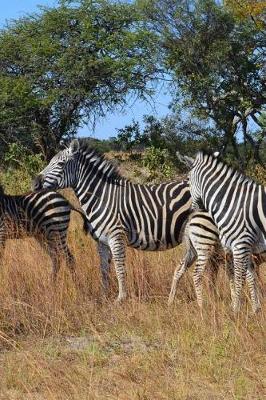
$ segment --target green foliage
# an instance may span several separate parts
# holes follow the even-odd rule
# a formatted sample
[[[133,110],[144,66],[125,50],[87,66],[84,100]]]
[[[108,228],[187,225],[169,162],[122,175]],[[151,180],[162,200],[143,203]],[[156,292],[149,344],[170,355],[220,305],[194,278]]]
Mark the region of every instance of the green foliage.
[[[246,124],[251,120],[257,124],[256,112],[262,112],[265,103],[263,69],[265,55],[263,50],[264,44],[264,32],[251,20],[247,19],[239,20],[220,2],[213,0],[185,1],[165,0],[141,0],[140,4],[148,23],[160,38],[162,58],[165,69],[171,73],[175,84],[176,97],[173,106],[177,104],[197,118],[206,122],[213,121],[217,130],[223,134],[223,140],[224,150],[230,142],[235,153],[239,160],[236,142],[237,127],[241,129],[244,139],[250,143],[253,148],[254,154],[258,154],[252,131]]]
[[[127,151],[131,152],[132,150],[137,148],[143,144],[144,144],[144,142],[140,131],[140,127],[138,122],[133,121],[131,125],[127,125],[123,128],[117,130],[118,132],[116,139],[117,148],[123,151]]]
[[[14,194],[18,194],[22,192],[25,192],[30,190],[32,178],[38,174],[42,170],[44,166],[44,162],[42,158],[41,154],[34,154],[30,153],[26,148],[21,145],[17,143],[9,144],[9,147],[4,157],[5,169],[0,172],[0,182],[4,186],[7,193]]]
[[[59,1],[57,7],[41,7],[38,13],[12,22],[0,33],[0,159],[7,150],[10,143],[22,143],[24,147],[49,159],[57,151],[61,140],[74,138],[79,126],[118,108],[124,109],[130,95],[146,100],[152,92],[152,83],[164,72],[172,77],[171,92],[174,96],[172,106],[175,115],[159,120],[151,116],[144,116],[144,129],[136,122],[119,130],[115,140],[93,143],[100,151],[117,150],[131,151],[152,147],[168,150],[171,159],[175,164],[175,150],[191,153],[202,146],[232,152],[235,159],[245,168],[251,158],[263,163],[263,147],[265,140],[265,122],[262,115],[265,110],[264,73],[264,33],[257,21],[262,7],[252,1],[245,1],[243,7],[236,1],[219,2],[214,0],[187,1],[163,0],[139,0],[133,3],[107,0]],[[244,146],[238,146],[236,133],[242,132]],[[245,17],[238,16],[245,9]]]
[[[161,148],[165,147],[166,142],[165,138],[164,121],[165,120],[159,120],[153,116],[151,115],[144,115],[143,119],[145,126],[143,132],[143,137],[146,138],[146,143],[150,146],[156,148]]]
[[[22,144],[14,143],[9,145],[8,151],[5,154],[4,159],[5,163],[5,167],[12,169],[16,169],[18,168],[23,169],[32,177],[36,175],[44,166],[44,162],[40,154],[33,154],[28,151]]]
[[[266,186],[266,168],[261,166],[262,165],[255,164],[254,166],[254,161],[253,163],[249,165],[246,171],[247,176],[251,177],[253,179],[260,184]]]
[[[265,14],[266,2],[263,0],[224,0],[225,6],[240,20],[251,19],[257,26],[261,28],[265,28],[265,18],[264,20]]]
[[[0,32],[0,132],[9,143],[18,139],[25,145],[43,153],[46,158],[50,158],[63,137],[72,138],[80,124],[116,108],[125,106],[128,94],[133,94],[145,99],[151,92],[146,84],[156,76],[157,70],[155,58],[156,48],[153,34],[144,27],[138,12],[133,4],[100,0],[96,0],[62,1],[57,8],[41,8],[38,14],[25,17],[13,22],[5,29]]]
[[[102,153],[106,153],[112,150],[112,140],[107,139],[105,140],[101,140],[96,138],[92,138],[88,137],[87,140],[89,144],[90,147],[94,148],[98,151]]]
[[[144,127],[141,131],[139,123],[134,121],[130,124],[121,129],[118,129],[118,134],[116,140],[119,149],[125,151],[142,150],[148,147],[161,148],[165,146],[164,130],[163,121],[158,120],[154,116],[150,115],[144,115],[143,119]]]
[[[30,190],[32,178],[25,169],[9,169],[4,171],[0,171],[0,181],[4,188],[5,192],[5,193],[15,195],[28,192]]]
[[[133,123],[118,131],[118,135],[115,141],[118,146],[115,150],[132,151],[142,151],[147,148],[162,149],[166,149],[171,162],[178,165],[178,161],[176,157],[176,151],[193,156],[197,150],[203,148],[215,151],[221,147],[221,135],[215,130],[196,120],[181,118],[178,112],[167,116],[161,119],[158,119],[152,115],[145,115],[143,118],[143,128],[141,129],[139,124],[133,121]]]
[[[149,180],[154,181],[163,178],[169,179],[173,177],[175,172],[174,166],[169,157],[169,152],[165,149],[161,149],[153,146],[148,148],[145,152],[143,159],[143,165],[148,169],[149,173]]]

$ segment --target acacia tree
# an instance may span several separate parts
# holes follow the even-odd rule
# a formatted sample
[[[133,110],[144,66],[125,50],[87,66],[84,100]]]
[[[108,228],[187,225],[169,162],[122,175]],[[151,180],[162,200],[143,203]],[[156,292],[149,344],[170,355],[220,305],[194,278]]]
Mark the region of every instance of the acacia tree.
[[[178,2],[174,0],[140,0],[140,4],[147,19],[147,23],[159,37],[164,54],[164,67],[171,74],[176,87],[175,91],[177,104],[190,111],[192,115],[202,120],[212,120],[219,132],[223,132],[223,152],[229,144],[233,146],[235,155],[239,157],[236,139],[236,132],[241,128],[244,140],[252,146],[254,155],[259,161],[259,147],[265,136],[265,131],[258,118],[265,105],[264,78],[263,68],[265,57],[264,48],[265,44],[263,30],[250,19],[239,20],[225,7],[220,2],[212,0],[182,0]],[[258,139],[249,128],[250,120],[260,128],[261,134]]]
[[[56,149],[62,138],[73,136],[81,123],[94,117],[103,116],[106,112],[125,105],[129,94],[145,98],[151,93],[150,81],[154,80],[158,71],[155,58],[156,50],[154,35],[145,28],[134,5],[130,4],[105,0],[81,0],[77,1],[61,1],[56,8],[41,8],[39,13],[12,22],[0,32],[0,137],[3,143],[18,140],[28,147],[41,151],[46,158],[50,158]]]

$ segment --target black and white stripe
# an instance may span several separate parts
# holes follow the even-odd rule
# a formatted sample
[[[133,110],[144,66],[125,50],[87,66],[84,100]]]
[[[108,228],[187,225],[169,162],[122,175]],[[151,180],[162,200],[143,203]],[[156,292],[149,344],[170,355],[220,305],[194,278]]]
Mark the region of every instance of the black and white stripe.
[[[185,254],[179,265],[177,267],[174,273],[172,283],[171,290],[169,295],[168,304],[172,304],[176,293],[177,285],[183,275],[193,264],[196,260],[196,265],[193,274],[193,280],[198,304],[202,308],[202,275],[209,261],[210,263],[216,254],[217,255],[219,251],[219,238],[217,229],[212,219],[207,212],[200,212],[194,212],[189,216],[184,229],[182,243],[183,241]],[[218,268],[218,262],[213,262],[210,271],[212,275],[213,284],[215,284]]]
[[[263,253],[266,249],[266,188],[243,175],[243,174],[227,165],[217,157],[200,151],[197,155],[190,173],[190,185],[193,209],[204,209],[208,211],[217,226],[219,234],[219,238],[224,248],[228,249],[233,252],[234,274],[234,288],[233,307],[236,312],[240,309],[240,296],[243,283],[247,270],[250,276],[254,276],[253,271],[253,265],[251,259],[252,252],[257,253]],[[250,279],[250,286],[252,298],[252,306],[254,311],[258,310],[260,306],[258,297],[256,284],[254,279]]]
[[[182,241],[185,248],[185,254],[180,264],[176,269],[173,276],[172,285],[168,301],[169,306],[174,301],[177,285],[183,275],[193,264],[196,260],[196,265],[193,274],[193,280],[198,304],[202,309],[202,277],[208,263],[210,263],[210,267],[209,271],[211,275],[211,280],[213,287],[215,287],[219,265],[225,265],[226,270],[229,280],[232,300],[234,297],[234,273],[231,252],[224,253],[220,243],[218,230],[211,217],[208,212],[200,211],[195,211],[189,215],[185,228]],[[266,260],[266,253],[254,253],[256,260],[256,267]],[[253,288],[253,275],[247,271],[247,283],[251,292],[251,297],[255,296],[252,292]]]
[[[73,188],[88,219],[92,236],[99,241],[99,252],[101,256],[101,268],[104,286],[108,287],[108,274],[111,257],[113,257],[119,285],[119,292],[118,301],[126,298],[125,277],[125,246],[128,245],[138,249],[153,251],[168,249],[180,244],[182,226],[188,217],[191,204],[191,198],[187,181],[178,182],[173,181],[156,185],[145,185],[135,184],[119,175],[116,169],[112,164],[81,140],[74,140],[68,148],[58,153],[35,180],[35,189],[41,187],[55,189],[69,187]]]
[[[82,212],[75,208],[60,194],[51,190],[43,190],[33,193],[29,193],[24,195],[14,196],[4,194],[2,188],[0,188],[0,256],[3,256],[5,245],[7,239],[17,239],[29,236],[34,236],[38,241],[48,252],[52,261],[52,277],[55,282],[60,265],[60,260],[62,256],[75,279],[75,260],[67,245],[67,235],[70,219],[71,210],[75,210],[81,214],[84,220],[84,230],[86,227],[86,219]]]

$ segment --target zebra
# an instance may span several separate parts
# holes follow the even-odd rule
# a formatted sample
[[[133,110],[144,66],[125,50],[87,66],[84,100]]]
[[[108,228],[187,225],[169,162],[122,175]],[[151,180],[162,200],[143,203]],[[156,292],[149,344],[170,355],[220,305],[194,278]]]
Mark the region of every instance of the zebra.
[[[254,278],[253,265],[251,259],[252,252],[259,253],[264,253],[266,249],[266,188],[258,184],[237,170],[232,168],[222,161],[219,156],[213,155],[200,150],[197,154],[191,170],[189,174],[191,197],[192,197],[192,209],[207,210],[218,229],[219,238],[223,247],[232,251],[233,258],[234,278],[234,285],[233,308],[234,312],[239,312],[240,308],[240,299],[243,282],[248,270],[248,284],[250,288],[252,306],[254,313],[260,309],[260,304],[257,292],[257,286]]]
[[[196,266],[193,273],[193,278],[197,301],[201,310],[202,308],[202,274],[204,271],[208,262],[211,262],[211,267],[210,269],[212,285],[215,286],[217,277],[218,269],[221,263],[225,264],[226,271],[229,279],[232,300],[234,296],[234,272],[232,262],[232,257],[230,252],[223,253],[219,238],[219,232],[213,220],[207,211],[195,211],[190,214],[185,226],[183,236],[183,242],[185,246],[185,255],[175,270],[173,276],[171,289],[168,300],[168,306],[173,303],[176,292],[177,284],[183,275],[193,264],[197,259]],[[256,265],[258,266],[266,260],[266,253],[254,253],[253,255],[256,260]],[[247,283],[252,282],[252,277],[247,270]],[[249,284],[251,291],[253,286]]]
[[[52,261],[52,280],[55,284],[60,265],[60,258],[63,256],[75,282],[76,282],[75,263],[75,259],[68,247],[67,242],[67,233],[69,226],[71,209],[77,212],[83,217],[84,225],[84,229],[87,233],[87,221],[85,216],[82,211],[72,206],[65,197],[55,191],[49,190],[43,190],[22,195],[13,196],[5,194],[1,185],[0,188],[0,258],[3,257],[6,241],[8,239],[18,239],[29,236],[33,236],[47,251]]]
[[[155,185],[146,185],[136,184],[120,175],[116,167],[102,155],[94,149],[90,148],[86,140],[82,139],[74,139],[69,146],[54,156],[47,167],[43,169],[33,182],[33,189],[45,188],[56,189],[69,187],[73,188],[83,210],[87,216],[89,224],[89,230],[93,238],[98,241],[98,247],[104,292],[108,289],[108,280],[111,258],[113,258],[118,282],[119,291],[117,301],[123,301],[127,296],[125,277],[125,251],[127,245],[137,249],[153,251],[164,250],[177,246],[181,241],[181,234],[182,228],[190,213],[191,199],[188,181],[172,181]]]

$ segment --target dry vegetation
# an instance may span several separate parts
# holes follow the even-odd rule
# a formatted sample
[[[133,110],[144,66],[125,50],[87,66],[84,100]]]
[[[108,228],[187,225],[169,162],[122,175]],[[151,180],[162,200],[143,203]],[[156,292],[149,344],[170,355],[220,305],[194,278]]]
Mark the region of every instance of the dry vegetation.
[[[110,299],[104,300],[101,294],[96,245],[90,238],[83,235],[79,216],[73,215],[69,243],[77,259],[77,271],[79,278],[79,288],[75,288],[65,267],[61,269],[56,290],[50,285],[50,259],[32,239],[8,242],[0,274],[0,400],[51,400],[64,399],[83,400],[87,399],[152,400],[200,400],[239,399],[257,400],[265,398],[265,321],[265,305],[259,316],[252,316],[247,299],[240,318],[236,321],[231,314],[228,286],[222,269],[219,275],[219,288],[216,298],[206,284],[206,301],[204,314],[201,320],[195,300],[190,273],[180,283],[175,304],[172,308],[167,309],[167,298],[173,271],[182,253],[182,248],[160,253],[147,253],[129,250],[127,260],[129,299],[124,305],[114,304],[117,287],[113,269]]]

